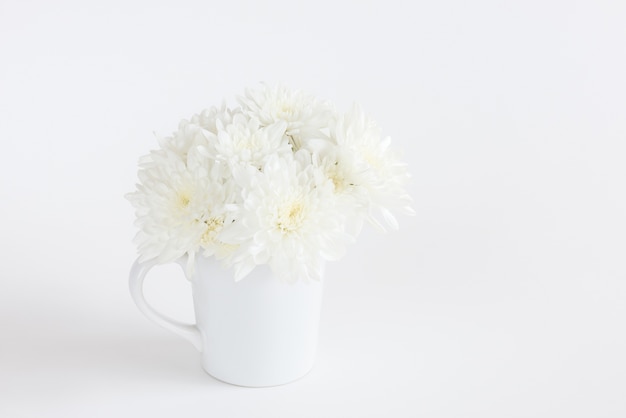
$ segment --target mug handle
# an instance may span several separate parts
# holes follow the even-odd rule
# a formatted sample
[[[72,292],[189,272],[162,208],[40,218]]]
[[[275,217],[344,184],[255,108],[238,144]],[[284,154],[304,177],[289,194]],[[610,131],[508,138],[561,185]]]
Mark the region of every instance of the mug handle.
[[[138,258],[132,266],[129,277],[130,292],[133,299],[138,308],[146,317],[162,327],[182,337],[191,342],[198,351],[202,351],[202,340],[200,332],[196,324],[186,324],[167,317],[157,311],[146,301],[143,291],[143,283],[147,274],[154,266],[158,264],[156,260],[149,260],[140,264]]]

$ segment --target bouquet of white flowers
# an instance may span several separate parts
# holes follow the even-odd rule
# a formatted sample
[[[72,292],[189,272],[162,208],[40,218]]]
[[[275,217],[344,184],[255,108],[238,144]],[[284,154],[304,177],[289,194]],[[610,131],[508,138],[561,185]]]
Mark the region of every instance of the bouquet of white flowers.
[[[319,279],[325,260],[336,260],[343,256],[347,244],[355,239],[365,220],[383,230],[399,227],[392,211],[412,214],[411,201],[404,187],[409,176],[405,165],[398,160],[389,148],[390,138],[381,139],[379,129],[356,105],[346,114],[338,113],[330,103],[320,101],[309,95],[282,87],[263,86],[260,90],[249,90],[239,99],[239,108],[214,107],[181,122],[175,134],[158,140],[160,147],[141,159],[137,190],[127,196],[136,210],[138,232],[135,239],[142,261],[153,259],[166,263],[188,255],[188,273],[196,256],[214,257],[234,269],[234,280],[241,280],[259,264],[268,264],[274,273],[283,280]]]

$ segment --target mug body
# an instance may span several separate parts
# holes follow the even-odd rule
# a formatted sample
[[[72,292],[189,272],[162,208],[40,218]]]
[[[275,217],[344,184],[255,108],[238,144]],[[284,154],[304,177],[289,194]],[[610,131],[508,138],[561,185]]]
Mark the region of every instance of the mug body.
[[[202,341],[202,364],[205,371],[219,380],[236,385],[255,387],[282,385],[302,377],[313,367],[316,351],[323,285],[322,281],[314,282],[299,280],[292,284],[277,279],[266,265],[257,266],[254,271],[239,282],[234,282],[231,272],[224,269],[216,261],[197,256],[195,272],[192,279],[195,314]]]

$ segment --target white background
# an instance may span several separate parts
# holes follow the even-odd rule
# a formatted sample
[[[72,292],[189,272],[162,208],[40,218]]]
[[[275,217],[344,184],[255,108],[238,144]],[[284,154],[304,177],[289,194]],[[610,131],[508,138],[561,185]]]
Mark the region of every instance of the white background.
[[[626,3],[622,1],[340,1],[282,2],[278,1],[118,2],[38,2],[0,1],[0,254],[0,416],[13,417],[237,416],[298,417],[626,417],[626,145]],[[153,325],[134,307],[127,290],[127,273],[135,257],[133,211],[122,195],[134,189],[138,158],[156,146],[155,134],[168,135],[182,119],[225,100],[233,106],[237,95],[261,82],[281,82],[333,101],[344,110],[357,100],[403,153],[414,177],[410,186],[418,216],[400,218],[401,230],[384,236],[369,229],[343,260],[328,266],[317,367],[296,383],[274,388],[248,389],[222,384],[201,371],[199,354],[185,341]],[[190,289],[178,270],[169,265],[154,272],[145,290],[156,306],[181,318],[191,318]]]

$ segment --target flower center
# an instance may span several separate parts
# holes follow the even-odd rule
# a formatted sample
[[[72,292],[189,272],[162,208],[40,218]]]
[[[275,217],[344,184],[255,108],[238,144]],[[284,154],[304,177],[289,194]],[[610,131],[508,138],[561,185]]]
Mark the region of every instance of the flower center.
[[[305,206],[303,202],[299,199],[294,199],[278,209],[278,218],[276,224],[277,228],[281,230],[284,233],[290,233],[296,231],[303,225],[306,213]]]
[[[216,217],[212,217],[204,221],[206,228],[201,238],[202,244],[206,245],[210,243],[215,241],[215,238],[218,231],[223,225],[223,219]]]
[[[325,171],[327,177],[333,182],[335,192],[338,193],[342,192],[345,188],[345,181],[344,177],[340,174],[337,161],[333,165],[327,166]]]
[[[238,138],[236,142],[235,143],[235,151],[254,150],[256,147],[252,137],[247,137],[249,136],[243,137]]]
[[[190,203],[191,199],[191,198],[188,193],[184,192],[182,192],[178,194],[177,198],[177,202],[176,202],[179,208],[183,209],[188,207]]]
[[[339,193],[340,192],[341,192],[345,189],[344,182],[343,178],[339,177],[338,173],[332,173],[330,177],[331,180],[334,186],[335,191]]]
[[[355,184],[350,181],[341,167],[338,161],[336,161],[332,164],[328,164],[324,166],[324,171],[327,177],[332,183],[334,187],[334,193],[340,194],[346,191],[350,187],[355,186]]]

